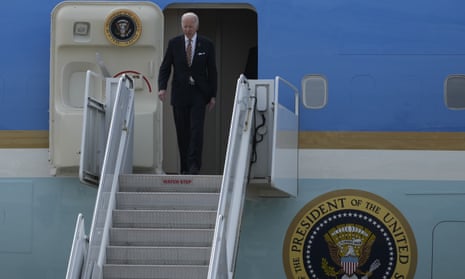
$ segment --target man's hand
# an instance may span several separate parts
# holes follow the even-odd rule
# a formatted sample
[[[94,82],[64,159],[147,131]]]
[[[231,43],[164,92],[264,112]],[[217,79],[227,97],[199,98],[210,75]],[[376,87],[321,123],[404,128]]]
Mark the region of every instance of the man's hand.
[[[210,101],[207,105],[209,111],[211,111],[214,107],[216,103],[216,101],[215,97],[212,97],[210,100]]]
[[[163,102],[164,100],[165,102],[166,94],[166,90],[160,90],[158,94],[159,99]]]

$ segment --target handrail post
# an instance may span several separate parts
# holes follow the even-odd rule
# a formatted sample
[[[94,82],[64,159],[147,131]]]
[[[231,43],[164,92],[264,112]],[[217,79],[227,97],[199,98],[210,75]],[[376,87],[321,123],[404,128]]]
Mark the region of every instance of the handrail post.
[[[83,215],[79,212],[77,219],[75,227],[75,231],[72,244],[66,275],[66,279],[71,279],[80,278],[82,273],[84,264],[86,260],[86,256],[88,249],[88,239],[85,233],[84,219]]]

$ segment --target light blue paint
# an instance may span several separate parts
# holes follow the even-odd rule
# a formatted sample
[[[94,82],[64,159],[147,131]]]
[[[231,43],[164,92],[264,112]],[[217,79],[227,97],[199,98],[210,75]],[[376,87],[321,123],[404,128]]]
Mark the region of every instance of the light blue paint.
[[[423,279],[462,278],[463,274],[459,266],[464,264],[461,248],[465,247],[465,240],[457,231],[463,232],[465,217],[462,209],[465,202],[465,181],[410,181],[388,180],[338,180],[334,179],[320,180],[300,180],[299,194],[297,198],[260,198],[246,201],[237,261],[236,274],[236,279],[257,278],[286,278],[283,265],[283,245],[288,227],[297,213],[308,203],[318,196],[331,191],[343,189],[354,189],[367,191],[379,196],[388,201],[402,213],[409,223],[415,236],[417,247],[417,266],[415,279]],[[434,259],[432,253],[433,245],[435,249]],[[436,233],[433,239],[434,229]]]
[[[465,248],[465,241],[455,241],[458,239],[462,239],[465,228],[465,221],[445,221],[436,225],[433,231],[433,251],[432,270],[433,278],[442,278],[443,274],[448,274],[452,271],[459,274],[458,267],[462,267],[465,262],[463,255]],[[447,260],[444,260],[443,255],[447,255]],[[458,274],[456,277],[459,278]]]
[[[68,259],[71,247],[75,224],[78,213],[83,213],[86,219],[86,230],[89,230],[97,190],[91,187],[81,184],[77,178],[35,178],[31,179],[0,179],[0,278],[17,279],[61,279],[65,277]]]
[[[31,181],[9,181],[5,183],[1,183],[0,189],[1,193],[0,198],[0,253],[30,253],[32,249],[33,216],[33,212],[32,208],[33,204],[33,189]]]
[[[458,232],[462,232],[465,225],[465,216],[460,209],[465,202],[465,181],[409,181],[387,180],[314,180],[300,180],[299,196],[295,198],[268,198],[246,199],[236,270],[236,279],[263,278],[285,278],[282,260],[284,239],[288,228],[294,217],[306,204],[318,196],[327,192],[342,189],[357,189],[367,191],[380,196],[393,204],[407,219],[415,235],[418,251],[416,279],[461,278],[461,271],[456,267],[462,264],[462,252],[465,247],[465,241]],[[83,185],[76,178],[39,178],[35,179],[0,179],[0,278],[19,279],[42,278],[47,279],[64,278],[77,214],[81,212],[85,215],[87,230],[89,229],[96,193],[96,189]]]

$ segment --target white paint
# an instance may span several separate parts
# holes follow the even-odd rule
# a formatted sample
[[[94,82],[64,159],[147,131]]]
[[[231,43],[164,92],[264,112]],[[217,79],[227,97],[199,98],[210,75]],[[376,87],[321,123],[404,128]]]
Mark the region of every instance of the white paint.
[[[383,150],[332,150],[306,149],[299,151],[299,179],[311,178],[318,179],[389,179],[412,180],[465,180],[465,151],[429,151]]]
[[[411,180],[465,180],[465,151],[421,151],[387,150],[332,150],[307,149],[299,151],[299,179],[388,179]],[[48,149],[0,149],[0,177],[51,177],[51,168],[48,159]]]
[[[48,149],[0,149],[0,177],[6,178],[7,177],[50,177],[50,167],[48,159]]]

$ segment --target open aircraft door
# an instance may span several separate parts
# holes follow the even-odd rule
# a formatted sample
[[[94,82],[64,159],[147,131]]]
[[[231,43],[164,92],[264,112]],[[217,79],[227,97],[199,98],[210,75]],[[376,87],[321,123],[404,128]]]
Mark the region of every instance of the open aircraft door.
[[[50,98],[49,157],[52,168],[52,174],[59,174],[71,171],[77,173],[80,153],[86,72],[89,70],[100,74],[104,77],[118,77],[124,74],[130,75],[135,82],[134,168],[147,171],[160,172],[162,160],[162,106],[156,93],[156,80],[163,53],[163,30],[164,18],[161,9],[151,2],[92,2],[88,1],[76,2],[65,1],[57,5],[52,12],[51,27],[50,84]],[[100,96],[92,96],[98,99],[105,99],[105,83],[93,85],[99,88]]]

